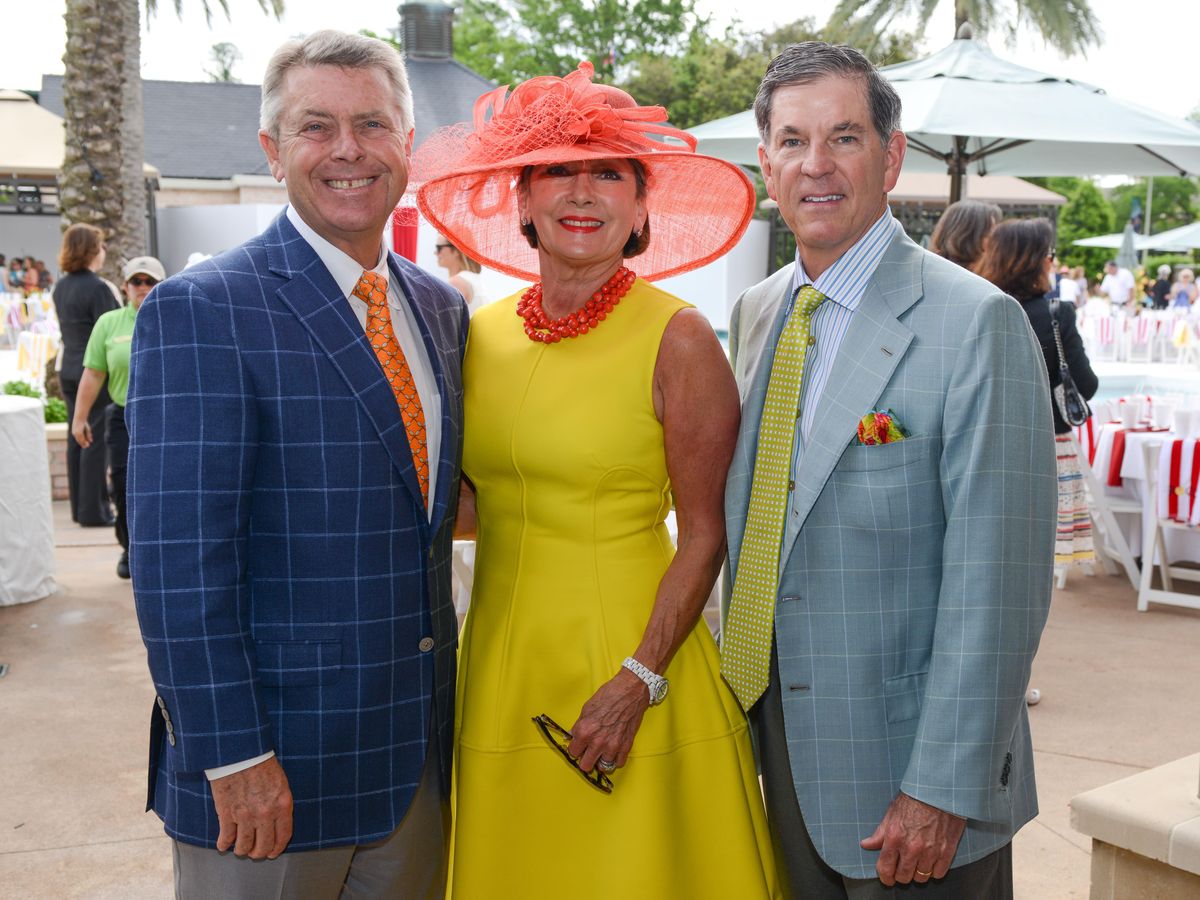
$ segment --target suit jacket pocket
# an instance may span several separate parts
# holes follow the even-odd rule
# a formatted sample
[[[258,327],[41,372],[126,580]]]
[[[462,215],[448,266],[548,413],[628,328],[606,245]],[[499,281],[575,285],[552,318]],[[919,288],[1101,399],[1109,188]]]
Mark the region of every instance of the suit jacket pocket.
[[[934,448],[934,438],[927,436],[913,436],[893,443],[873,445],[864,445],[852,443],[846,448],[836,468],[841,471],[869,472],[886,470],[911,465],[928,457]]]
[[[326,685],[336,680],[341,668],[341,641],[258,641],[256,645],[259,678],[262,685],[276,687],[288,687]]]
[[[891,677],[884,680],[884,694],[887,722],[891,724],[917,718],[920,714],[927,673],[923,671],[915,673]]]

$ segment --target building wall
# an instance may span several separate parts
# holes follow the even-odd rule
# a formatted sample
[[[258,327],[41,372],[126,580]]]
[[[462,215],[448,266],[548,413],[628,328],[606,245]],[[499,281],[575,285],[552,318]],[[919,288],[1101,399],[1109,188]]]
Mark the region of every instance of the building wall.
[[[234,204],[183,206],[160,208],[158,213],[159,246],[160,258],[168,274],[174,274],[183,269],[190,254],[196,252],[214,255],[230,249],[258,234],[272,221],[282,208],[282,203]]]

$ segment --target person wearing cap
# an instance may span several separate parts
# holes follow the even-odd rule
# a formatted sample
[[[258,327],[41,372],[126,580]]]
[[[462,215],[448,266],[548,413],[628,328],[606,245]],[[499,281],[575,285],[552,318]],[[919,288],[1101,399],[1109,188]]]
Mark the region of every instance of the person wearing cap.
[[[150,291],[166,277],[163,267],[157,258],[145,256],[132,259],[123,268],[123,290],[127,302],[125,306],[100,315],[92,331],[83,356],[83,372],[78,389],[71,426],[72,435],[82,448],[88,449],[95,440],[89,415],[107,381],[107,392],[112,401],[104,408],[104,436],[111,489],[111,497],[115,510],[114,527],[122,552],[116,570],[119,578],[130,579],[128,526],[126,508],[126,477],[129,441],[124,415],[129,379],[130,352],[137,312]]]
[[[887,205],[907,150],[899,95],[864,55],[853,48],[806,41],[784,49],[769,65],[754,103],[766,187],[797,242],[796,260],[741,294],[730,316],[730,351],[742,397],[742,424],[726,490],[731,595],[723,612],[722,668],[755,726],[767,806],[781,873],[797,898],[1000,898],[1012,896],[1011,836],[1038,813],[1026,697],[1031,665],[1049,608],[1056,520],[1056,469],[1046,365],[1022,308],[992,284],[913,243]]]
[[[362,35],[323,29],[278,47],[263,78],[259,140],[273,177],[285,184],[289,204],[261,233],[233,249],[188,267],[159,286],[137,314],[127,412],[131,442],[129,465],[130,555],[135,600],[155,691],[148,800],[171,839],[177,897],[308,900],[365,897],[441,900],[445,893],[457,629],[450,575],[461,450],[461,367],[469,318],[459,293],[388,249],[382,236],[407,186],[413,133],[413,102],[403,58],[391,45]]]
[[[472,605],[466,620],[460,656],[452,884],[457,898],[524,897],[565,890],[575,897],[765,898],[778,896],[745,717],[719,676],[716,646],[700,615],[720,569],[723,545],[722,492],[738,421],[736,388],[719,342],[701,313],[649,281],[699,267],[728,251],[743,233],[753,212],[754,189],[736,166],[694,153],[695,138],[668,125],[663,108],[638,106],[626,92],[592,82],[590,63],[563,78],[539,77],[477,100],[473,130],[436,131],[414,156],[418,206],[434,226],[469,257],[534,284],[475,313],[464,370],[464,502],[458,527],[478,538]],[[679,529],[676,552],[665,524],[673,501]]]

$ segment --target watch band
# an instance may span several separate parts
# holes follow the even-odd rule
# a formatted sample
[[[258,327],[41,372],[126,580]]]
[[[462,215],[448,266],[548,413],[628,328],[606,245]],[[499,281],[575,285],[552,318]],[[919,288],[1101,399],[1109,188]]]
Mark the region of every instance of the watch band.
[[[633,657],[626,657],[621,666],[627,669],[645,683],[649,691],[651,707],[662,702],[666,695],[668,686],[668,682],[666,678],[652,671]]]

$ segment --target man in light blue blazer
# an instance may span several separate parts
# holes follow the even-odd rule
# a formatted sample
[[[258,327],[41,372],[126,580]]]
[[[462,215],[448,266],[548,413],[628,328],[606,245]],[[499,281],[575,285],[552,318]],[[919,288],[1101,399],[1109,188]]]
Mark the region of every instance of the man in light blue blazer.
[[[462,362],[468,316],[460,294],[385,249],[381,237],[407,183],[412,137],[412,103],[402,59],[388,44],[361,36],[324,31],[280,47],[264,78],[260,138],[273,174],[286,184],[290,205],[260,236],[159,284],[139,311],[133,345],[129,399],[131,560],[136,606],[157,696],[152,716],[149,799],[172,841],[178,898],[440,898],[444,895],[457,624],[451,598],[450,563],[461,454]]]
[[[1042,355],[1019,305],[980,278],[919,248],[904,233],[886,205],[906,152],[898,96],[864,57],[852,49],[813,42],[790,47],[771,63],[756,99],[763,177],[798,243],[797,261],[742,294],[732,314],[729,343],[742,399],[742,424],[726,494],[732,596],[724,607],[723,670],[752,717],[779,866],[798,899],[887,897],[912,881],[921,896],[955,898],[1011,897],[1011,836],[1037,812],[1025,689],[1050,602],[1057,482],[1049,394]],[[773,379],[785,377],[788,359],[775,351],[809,284],[823,296],[800,343],[807,346],[793,411],[780,418],[792,450],[777,491],[783,522],[750,501],[755,479],[766,479],[764,404]],[[753,621],[755,603],[765,608],[760,687],[743,688],[741,654],[754,648],[731,623]],[[770,559],[755,570],[749,549],[767,533],[772,541]]]

